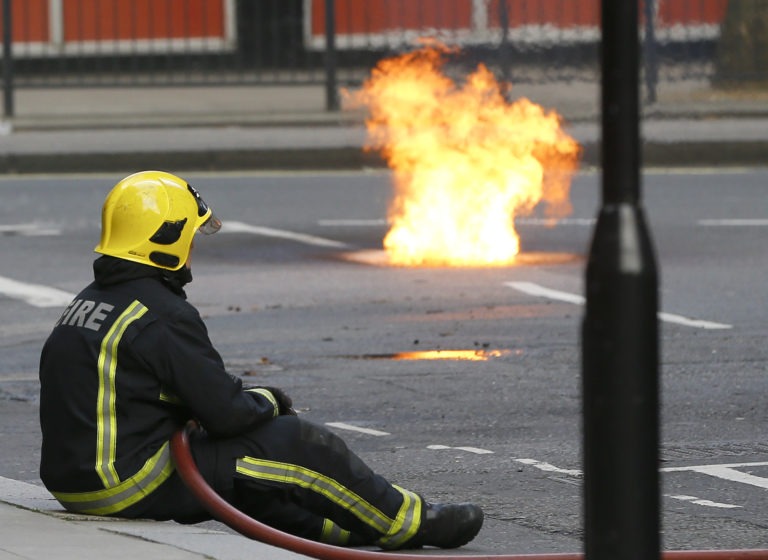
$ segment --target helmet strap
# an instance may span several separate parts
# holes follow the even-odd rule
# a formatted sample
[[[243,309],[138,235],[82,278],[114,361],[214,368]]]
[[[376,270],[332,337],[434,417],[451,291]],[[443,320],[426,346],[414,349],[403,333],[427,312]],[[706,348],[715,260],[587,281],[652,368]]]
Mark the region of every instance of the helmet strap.
[[[162,280],[171,290],[180,295],[185,295],[183,289],[184,286],[192,281],[193,277],[192,276],[191,269],[186,266],[183,266],[179,269],[174,271],[170,270],[162,270]]]

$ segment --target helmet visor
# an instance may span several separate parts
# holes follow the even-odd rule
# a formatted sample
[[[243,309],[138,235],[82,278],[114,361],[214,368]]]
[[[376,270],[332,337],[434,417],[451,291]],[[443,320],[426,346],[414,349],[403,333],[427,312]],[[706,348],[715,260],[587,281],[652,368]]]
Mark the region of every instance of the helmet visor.
[[[221,228],[221,222],[202,198],[196,189],[187,183],[187,187],[189,191],[195,198],[198,208],[198,216],[203,217],[208,213],[208,217],[197,229],[202,233],[208,235],[215,233]]]
[[[221,226],[221,222],[211,209],[209,217],[199,226],[198,231],[206,235],[214,234],[220,230]]]

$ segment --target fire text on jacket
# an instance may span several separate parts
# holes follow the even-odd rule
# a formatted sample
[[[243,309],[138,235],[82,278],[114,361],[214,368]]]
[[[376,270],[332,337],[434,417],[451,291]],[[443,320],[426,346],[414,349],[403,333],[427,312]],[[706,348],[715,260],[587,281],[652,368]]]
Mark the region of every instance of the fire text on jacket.
[[[96,302],[89,300],[75,299],[69,304],[55,325],[65,325],[83,327],[96,331],[102,326],[102,322],[114,307],[113,305],[102,302]]]

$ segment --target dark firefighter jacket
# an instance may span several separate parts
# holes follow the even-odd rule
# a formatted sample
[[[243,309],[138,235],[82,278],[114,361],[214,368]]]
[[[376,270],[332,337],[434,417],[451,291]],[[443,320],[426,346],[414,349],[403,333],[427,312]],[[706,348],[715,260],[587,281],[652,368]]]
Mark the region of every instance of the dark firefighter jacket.
[[[277,415],[277,404],[270,392],[262,389],[244,390],[240,381],[226,373],[221,357],[213,347],[197,310],[187,302],[179,281],[161,269],[104,256],[94,262],[95,281],[78,294],[58,320],[42,351],[40,366],[41,395],[40,416],[43,437],[40,476],[45,485],[68,510],[105,515],[118,513],[149,494],[171,475],[173,469],[168,442],[174,431],[194,416],[212,436],[229,436],[244,432]]]

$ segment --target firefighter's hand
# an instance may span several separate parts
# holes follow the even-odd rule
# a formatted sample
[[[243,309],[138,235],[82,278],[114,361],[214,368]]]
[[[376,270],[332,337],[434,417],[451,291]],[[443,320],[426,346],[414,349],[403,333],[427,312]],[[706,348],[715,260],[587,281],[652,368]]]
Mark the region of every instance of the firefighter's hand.
[[[296,415],[296,413],[292,407],[292,399],[281,389],[273,387],[263,387],[270,391],[279,405],[279,415]]]

